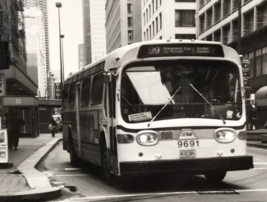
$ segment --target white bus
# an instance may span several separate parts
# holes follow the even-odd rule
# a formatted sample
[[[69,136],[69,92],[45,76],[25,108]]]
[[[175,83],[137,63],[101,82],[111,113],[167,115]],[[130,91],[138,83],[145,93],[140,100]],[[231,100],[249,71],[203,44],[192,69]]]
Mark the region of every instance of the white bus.
[[[178,173],[203,174],[209,180],[222,181],[228,171],[253,169],[253,157],[246,154],[246,123],[245,96],[240,59],[236,51],[217,42],[178,40],[159,40],[132,44],[115,50],[99,61],[89,65],[83,69],[67,78],[64,84],[62,107],[63,141],[63,149],[70,153],[70,161],[73,166],[79,165],[81,161],[87,161],[102,167],[107,180],[111,180],[115,176],[125,176]]]

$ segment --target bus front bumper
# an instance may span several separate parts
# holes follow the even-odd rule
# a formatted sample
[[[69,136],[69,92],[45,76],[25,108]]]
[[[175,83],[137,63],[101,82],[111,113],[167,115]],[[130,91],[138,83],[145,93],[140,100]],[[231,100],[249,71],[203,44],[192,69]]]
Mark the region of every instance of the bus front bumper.
[[[203,174],[210,171],[228,171],[243,170],[247,170],[253,168],[253,156],[239,156],[237,157],[223,157],[213,158],[191,159],[167,160],[150,161],[128,162],[120,162],[120,170],[121,176],[136,175],[157,174],[180,173],[199,174]]]

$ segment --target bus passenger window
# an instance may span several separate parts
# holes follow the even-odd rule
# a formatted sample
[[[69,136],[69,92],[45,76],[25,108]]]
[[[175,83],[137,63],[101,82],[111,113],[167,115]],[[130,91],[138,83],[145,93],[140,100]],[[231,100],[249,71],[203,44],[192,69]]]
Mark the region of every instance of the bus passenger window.
[[[63,91],[63,97],[62,95],[63,102],[62,100],[63,106],[63,107],[67,107],[68,99],[68,88],[65,88]]]
[[[93,78],[92,91],[91,97],[92,104],[101,104],[102,100],[103,92],[103,74],[101,73],[97,75]]]
[[[76,92],[75,85],[74,85],[70,87],[69,94],[68,107],[74,107],[75,103]]]
[[[81,106],[88,106],[89,102],[90,92],[91,82],[91,78],[84,80],[82,85],[81,100]]]

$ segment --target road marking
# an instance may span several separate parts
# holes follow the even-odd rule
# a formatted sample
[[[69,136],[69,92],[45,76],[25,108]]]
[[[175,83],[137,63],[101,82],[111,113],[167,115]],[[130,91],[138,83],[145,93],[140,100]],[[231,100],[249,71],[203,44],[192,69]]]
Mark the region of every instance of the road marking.
[[[267,168],[253,168],[253,170],[263,170],[267,169]]]
[[[84,200],[84,201],[101,199],[104,200],[118,198],[129,198],[133,199],[133,197],[143,197],[152,196],[150,197],[162,196],[181,195],[195,194],[199,194],[198,191],[190,191],[186,192],[176,192],[158,193],[154,193],[136,194],[131,194],[117,195],[99,196],[89,197],[77,198],[73,198],[68,201],[80,201]],[[251,192],[267,192],[267,189],[245,189],[243,190],[232,190],[232,192],[240,193]],[[212,194],[210,193],[219,194],[226,192],[227,191],[220,190],[222,191],[218,191],[214,190],[215,191],[201,191],[201,194],[205,193]]]
[[[71,171],[82,170],[82,168],[56,168],[53,170],[60,171],[64,170],[67,171]]]
[[[267,165],[267,162],[255,162],[252,164],[257,165]]]
[[[55,174],[57,175],[53,175],[53,177],[80,177],[85,176],[89,176],[92,174],[57,174],[59,175]]]

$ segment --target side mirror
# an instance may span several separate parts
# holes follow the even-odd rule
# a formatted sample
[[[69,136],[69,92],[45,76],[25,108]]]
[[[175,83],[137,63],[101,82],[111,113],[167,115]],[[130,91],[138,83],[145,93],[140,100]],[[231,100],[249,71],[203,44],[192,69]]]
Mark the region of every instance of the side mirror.
[[[103,75],[103,82],[106,83],[110,83],[112,80],[112,75],[110,71],[108,72],[104,72]]]

